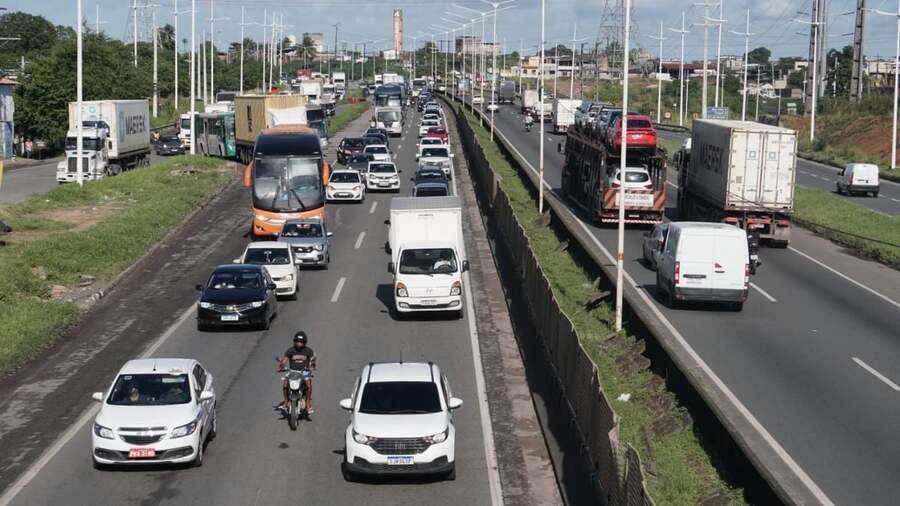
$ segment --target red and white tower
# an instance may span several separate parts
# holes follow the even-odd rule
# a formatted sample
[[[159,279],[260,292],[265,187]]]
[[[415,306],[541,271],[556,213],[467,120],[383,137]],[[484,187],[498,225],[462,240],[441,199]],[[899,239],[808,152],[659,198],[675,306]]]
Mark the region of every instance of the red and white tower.
[[[401,55],[403,48],[403,18],[401,9],[393,9],[393,48],[397,55]]]

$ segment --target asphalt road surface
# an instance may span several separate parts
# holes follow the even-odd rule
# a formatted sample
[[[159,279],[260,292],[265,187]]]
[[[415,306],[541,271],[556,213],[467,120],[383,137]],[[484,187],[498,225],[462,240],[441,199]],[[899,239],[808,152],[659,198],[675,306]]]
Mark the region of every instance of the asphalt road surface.
[[[900,184],[886,180],[881,180],[881,186],[878,198],[874,198],[867,196],[855,196],[837,195],[836,190],[836,183],[839,169],[816,162],[797,158],[797,183],[803,186],[820,189],[834,193],[840,198],[847,199],[853,202],[884,214],[895,215],[900,214]],[[659,130],[656,132],[660,137],[681,142],[690,135],[683,133]]]
[[[269,331],[196,332],[192,306],[171,329],[160,329],[162,342],[153,357],[196,357],[215,377],[218,395],[218,437],[208,445],[204,465],[195,469],[141,468],[107,472],[93,470],[90,461],[90,423],[79,425],[13,500],[11,504],[34,505],[57,504],[326,504],[406,504],[491,505],[491,490],[476,377],[468,313],[462,320],[436,318],[394,321],[389,314],[392,287],[384,245],[387,240],[386,220],[393,194],[369,193],[364,204],[328,204],[328,221],[334,234],[330,269],[302,272],[299,300],[280,302],[278,315]],[[455,413],[457,480],[452,482],[411,479],[382,480],[376,483],[346,483],[341,474],[343,439],[348,416],[337,403],[349,394],[356,376],[368,361],[434,361],[443,369],[456,393],[466,404]],[[273,407],[281,398],[281,380],[274,361],[290,344],[290,338],[295,330],[305,329],[319,358],[314,390],[315,415],[292,433],[282,415]],[[410,129],[403,137],[391,140],[399,168],[403,169],[401,195],[406,195],[408,179],[414,169],[415,130]],[[209,272],[197,272],[191,283],[202,282]],[[232,241],[244,241],[243,228],[234,232]],[[90,392],[72,392],[89,397]]]
[[[644,229],[628,227],[625,236],[626,273],[648,293],[662,313],[710,367],[826,495],[825,499],[838,504],[895,505],[900,494],[900,460],[900,439],[895,436],[900,423],[900,353],[900,273],[883,266],[851,257],[829,242],[796,228],[790,249],[763,249],[760,254],[763,264],[753,278],[749,299],[740,314],[705,305],[672,311],[655,300],[655,274],[640,262]],[[526,133],[517,107],[502,105],[495,126],[538,172],[538,128]],[[564,157],[557,152],[557,144],[565,141],[564,136],[545,134],[545,179],[551,190],[558,192]],[[616,250],[617,233],[615,227],[598,227],[585,223],[601,251],[608,251],[611,264]],[[675,174],[669,173],[667,217],[677,218]]]

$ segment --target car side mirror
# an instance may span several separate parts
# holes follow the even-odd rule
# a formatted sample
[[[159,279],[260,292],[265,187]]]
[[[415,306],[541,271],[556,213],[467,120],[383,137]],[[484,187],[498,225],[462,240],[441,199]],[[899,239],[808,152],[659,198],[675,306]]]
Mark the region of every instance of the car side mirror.
[[[236,264],[240,264],[241,262],[241,258],[235,258],[234,260],[233,258],[233,263]]]
[[[275,290],[277,287],[275,283],[268,283],[265,287],[269,290]]]
[[[455,156],[456,155],[452,153],[449,155],[450,158],[454,158]]]
[[[460,408],[463,404],[463,400],[455,397],[451,397],[448,403],[448,407],[450,410],[454,410]]]
[[[393,274],[395,270],[393,262],[389,262],[388,265],[388,273]]]
[[[203,289],[203,285],[199,284],[197,284],[196,283],[195,288],[198,291],[202,291]]]
[[[350,398],[344,398],[346,399],[342,399],[339,403],[340,407],[345,410],[352,410],[352,399]]]
[[[214,398],[214,394],[208,390],[204,390],[204,391],[200,393],[199,400],[200,402],[211,400]]]
[[[326,237],[332,237],[334,235],[333,232],[326,232]]]
[[[385,221],[384,219],[384,224],[386,225],[390,225],[390,219],[386,219]]]
[[[470,267],[469,261],[467,260],[463,260],[462,265],[462,271],[464,272],[469,271]]]
[[[99,402],[103,402],[104,395],[103,392],[94,392],[91,397],[95,401]]]

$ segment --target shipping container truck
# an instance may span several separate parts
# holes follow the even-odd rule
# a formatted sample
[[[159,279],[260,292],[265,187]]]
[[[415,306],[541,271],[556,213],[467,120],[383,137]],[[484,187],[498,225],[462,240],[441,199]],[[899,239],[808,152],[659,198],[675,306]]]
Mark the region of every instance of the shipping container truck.
[[[581,100],[575,99],[562,99],[558,98],[553,101],[552,117],[553,115],[553,129],[555,133],[565,132],[569,127],[575,123],[575,115],[576,109],[581,105]]]
[[[57,179],[58,183],[73,182],[77,180],[77,158],[82,157],[82,176],[85,181],[100,179],[105,176],[115,175],[145,163],[150,151],[150,131],[149,102],[145,100],[105,100],[82,102],[82,126],[83,148],[80,154],[77,149],[77,102],[69,102],[69,127],[65,141],[66,159],[57,164]]]
[[[601,140],[598,131],[588,125],[573,125],[568,129],[565,149],[566,157],[562,172],[562,194],[589,215],[592,222],[601,223],[619,223],[619,197],[621,190],[621,178],[615,178],[622,165],[619,152],[611,152]],[[654,224],[663,222],[665,211],[667,159],[665,149],[657,148],[652,151],[643,150],[629,152],[625,170],[625,224]],[[628,173],[632,173],[637,177],[629,178]]]
[[[498,94],[498,103],[501,104],[505,103],[509,104],[513,104],[516,94],[516,82],[511,80],[505,80],[501,82]]]
[[[340,95],[343,95],[346,91],[347,86],[346,73],[344,72],[333,72],[332,77],[332,83],[335,87],[336,92]]]
[[[305,97],[298,95],[243,95],[235,98],[235,113],[234,111],[236,153],[237,159],[243,163],[248,164],[252,160],[254,145],[258,134],[266,128],[272,126],[272,115],[267,111],[303,107],[307,104]]]
[[[727,223],[758,232],[760,239],[775,247],[787,247],[790,238],[795,189],[797,136],[794,130],[752,122],[717,120],[695,120],[693,124],[689,160],[679,176],[678,204],[680,219]]]

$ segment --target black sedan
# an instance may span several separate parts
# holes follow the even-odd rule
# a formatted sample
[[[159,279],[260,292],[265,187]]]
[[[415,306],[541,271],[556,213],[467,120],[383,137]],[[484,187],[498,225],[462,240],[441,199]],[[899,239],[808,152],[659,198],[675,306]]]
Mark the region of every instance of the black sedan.
[[[179,155],[185,154],[185,149],[182,144],[180,139],[176,136],[164,136],[155,144],[155,151],[158,156]]]
[[[268,329],[271,321],[277,312],[276,285],[262,265],[233,264],[216,267],[205,285],[196,285],[197,290],[201,292],[197,310],[197,328],[201,331],[217,326],[249,325],[261,329]]]

